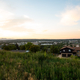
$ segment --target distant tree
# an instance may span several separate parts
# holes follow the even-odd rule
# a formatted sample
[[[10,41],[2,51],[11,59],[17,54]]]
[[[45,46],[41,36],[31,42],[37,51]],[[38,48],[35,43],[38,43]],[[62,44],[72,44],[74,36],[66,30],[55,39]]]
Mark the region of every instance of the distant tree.
[[[25,48],[26,50],[25,45],[21,45],[20,48],[20,50],[25,50]]]
[[[42,50],[42,51],[46,52],[45,51],[47,52],[47,46],[44,46]]]
[[[16,46],[12,44],[13,45],[8,45],[10,51],[11,50],[16,50]]]
[[[73,47],[73,45],[74,44],[70,43],[70,47]]]
[[[2,49],[7,50],[9,50],[9,47],[4,44],[2,47]]]
[[[41,48],[37,45],[31,45],[30,47],[30,51],[35,52],[39,51],[40,49]]]
[[[59,49],[58,46],[52,45],[50,49],[52,53],[59,53]]]
[[[40,51],[41,49],[44,53],[46,51],[47,53],[47,50],[52,46],[48,45],[40,45]]]
[[[67,46],[69,45],[68,41],[67,44],[66,42]]]
[[[50,47],[50,51],[53,53],[59,53],[60,49],[63,47],[64,43],[58,43],[57,45],[53,45]]]
[[[7,50],[16,50],[16,46],[12,44],[6,45],[4,44],[2,48],[2,49]]]
[[[15,47],[16,45],[16,49],[20,50],[20,48],[16,42]]]
[[[31,49],[30,48],[33,44],[31,42],[27,42],[29,43],[25,44],[25,49],[27,50]]]

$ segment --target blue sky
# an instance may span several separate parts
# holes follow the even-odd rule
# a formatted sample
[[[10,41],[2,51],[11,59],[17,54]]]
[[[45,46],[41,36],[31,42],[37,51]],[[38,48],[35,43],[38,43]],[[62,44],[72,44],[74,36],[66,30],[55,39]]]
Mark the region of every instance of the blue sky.
[[[67,39],[80,38],[80,7],[80,0],[0,0],[0,38],[8,38],[27,39]]]

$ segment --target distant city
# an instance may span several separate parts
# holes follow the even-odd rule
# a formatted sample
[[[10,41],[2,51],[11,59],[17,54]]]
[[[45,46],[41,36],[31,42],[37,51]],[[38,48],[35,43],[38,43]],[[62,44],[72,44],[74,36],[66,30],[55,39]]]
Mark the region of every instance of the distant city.
[[[5,43],[5,45],[13,44],[17,44],[19,46],[27,44],[27,42],[30,42],[34,44],[35,45],[45,45],[43,46],[47,45],[51,45],[64,44],[64,46],[72,46],[75,47],[73,46],[78,47],[80,46],[80,39],[60,39],[62,40],[58,39],[60,40],[55,39],[57,40],[53,39],[14,39],[10,40],[12,39],[8,40],[4,39],[5,40],[1,39],[0,40],[0,49],[2,49],[2,47]]]

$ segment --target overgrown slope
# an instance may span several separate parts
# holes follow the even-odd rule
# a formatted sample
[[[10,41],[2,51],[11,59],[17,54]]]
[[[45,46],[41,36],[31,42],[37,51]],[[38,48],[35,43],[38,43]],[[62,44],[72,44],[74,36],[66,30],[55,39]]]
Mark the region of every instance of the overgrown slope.
[[[61,59],[56,57],[51,54],[41,53],[40,52],[36,53],[15,53],[3,51],[0,51],[0,80],[80,80],[80,60],[78,59]]]

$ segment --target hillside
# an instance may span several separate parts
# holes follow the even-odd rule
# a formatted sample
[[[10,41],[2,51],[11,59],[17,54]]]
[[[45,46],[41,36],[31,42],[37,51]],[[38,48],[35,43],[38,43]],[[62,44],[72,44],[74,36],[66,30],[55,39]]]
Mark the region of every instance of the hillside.
[[[56,58],[58,57],[51,55],[53,54],[48,54],[39,52],[35,53],[16,53],[4,51],[0,51],[0,80],[80,80],[80,61],[77,57],[77,59],[73,58],[64,58],[66,59],[62,58],[64,59]]]

